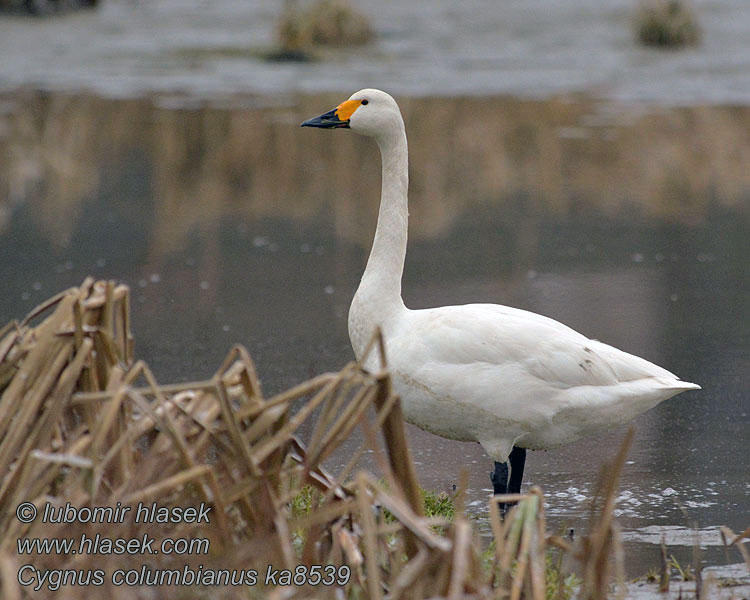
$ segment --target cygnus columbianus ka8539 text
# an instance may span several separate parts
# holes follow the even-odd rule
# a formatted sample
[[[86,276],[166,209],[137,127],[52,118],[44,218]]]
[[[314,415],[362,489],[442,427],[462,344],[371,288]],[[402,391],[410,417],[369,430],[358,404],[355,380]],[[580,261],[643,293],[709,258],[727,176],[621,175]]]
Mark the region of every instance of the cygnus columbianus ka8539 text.
[[[328,113],[306,121],[301,126],[325,128],[348,128],[376,139],[382,155],[382,189],[377,228],[367,265],[349,311],[348,326],[351,343],[359,361],[377,326],[382,330],[394,387],[400,396],[405,419],[421,428],[450,439],[479,442],[496,464],[491,477],[495,494],[519,493],[527,449],[547,449],[569,443],[596,430],[628,422],[638,414],[679,393],[700,386],[682,381],[670,372],[646,360],[591,339],[550,318],[519,309],[493,304],[474,304],[418,310],[406,309],[401,296],[401,282],[407,243],[408,152],[405,128],[398,106],[391,96],[379,90],[363,89]],[[364,367],[375,368],[375,356]]]

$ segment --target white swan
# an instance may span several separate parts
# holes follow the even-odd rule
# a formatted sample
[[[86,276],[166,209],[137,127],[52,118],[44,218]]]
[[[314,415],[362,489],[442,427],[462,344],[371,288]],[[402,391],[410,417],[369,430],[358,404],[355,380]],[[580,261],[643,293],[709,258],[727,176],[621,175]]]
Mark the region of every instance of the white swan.
[[[377,326],[383,331],[388,361],[406,420],[421,428],[450,439],[479,442],[496,464],[491,476],[496,494],[520,492],[526,449],[547,449],[569,443],[596,430],[626,422],[676,394],[701,387],[678,379],[674,374],[650,362],[587,337],[554,320],[527,311],[494,304],[474,304],[418,310],[406,309],[401,297],[401,282],[407,243],[407,218],[408,158],[405,128],[398,106],[391,96],[379,90],[363,89],[331,111],[302,123],[303,127],[348,128],[376,139],[382,155],[382,192],[377,227],[369,260],[350,308],[348,323],[351,344],[359,360]],[[375,368],[375,356],[366,367]]]

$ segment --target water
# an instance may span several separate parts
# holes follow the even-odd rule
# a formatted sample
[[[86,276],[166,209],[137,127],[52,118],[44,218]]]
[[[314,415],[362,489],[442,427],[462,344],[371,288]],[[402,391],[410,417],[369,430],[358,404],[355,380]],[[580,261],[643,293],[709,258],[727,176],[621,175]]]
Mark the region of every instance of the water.
[[[700,47],[680,52],[657,52],[639,47],[634,41],[632,22],[635,3],[630,0],[512,0],[499,4],[491,0],[355,3],[370,17],[377,35],[376,43],[363,48],[322,54],[325,60],[306,64],[265,63],[261,57],[274,43],[274,31],[284,0],[108,0],[96,11],[43,20],[0,14],[0,90],[26,86],[57,90],[91,90],[103,95],[120,97],[155,91],[213,98],[239,93],[305,93],[335,90],[350,92],[363,87],[379,87],[396,93],[452,95],[502,93],[540,97],[583,90],[612,98],[676,104],[713,103],[747,103],[750,99],[750,4],[744,0],[693,0],[703,37]]]
[[[519,100],[505,97],[402,99],[411,152],[410,242],[402,291],[410,308],[478,301],[505,303],[552,316],[587,334],[657,362],[705,389],[676,397],[636,419],[636,438],[622,477],[617,513],[624,530],[629,571],[635,576],[658,563],[658,541],[663,530],[674,554],[689,563],[693,535],[685,529],[696,522],[709,560],[724,563],[715,526],[745,529],[750,511],[747,467],[750,421],[745,382],[750,371],[749,250],[750,109],[720,106],[646,110],[581,99]],[[163,383],[211,376],[233,342],[245,343],[255,360],[267,396],[322,371],[339,369],[352,358],[346,330],[346,312],[365,262],[375,224],[380,176],[379,158],[373,143],[348,131],[322,132],[298,128],[300,121],[334,106],[338,95],[299,97],[277,106],[254,106],[254,98],[241,99],[235,108],[176,108],[147,100],[106,100],[94,96],[24,92],[3,96],[0,123],[0,322],[22,316],[40,301],[89,275],[126,281],[133,289],[133,323],[137,356],[146,360]],[[530,452],[525,481],[545,489],[552,529],[582,529],[601,463],[614,455],[625,430],[619,428],[553,452]],[[469,507],[484,532],[491,463],[478,445],[446,441],[409,426],[408,434],[423,486],[450,492],[463,468],[469,468]]]

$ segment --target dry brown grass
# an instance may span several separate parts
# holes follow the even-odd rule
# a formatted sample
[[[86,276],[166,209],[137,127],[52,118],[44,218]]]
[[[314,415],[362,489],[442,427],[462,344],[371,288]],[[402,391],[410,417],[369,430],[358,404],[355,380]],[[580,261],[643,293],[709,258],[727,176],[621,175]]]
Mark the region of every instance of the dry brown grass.
[[[288,0],[277,24],[277,36],[281,49],[286,52],[308,51],[316,47],[326,46],[331,47],[345,47],[365,44],[373,39],[373,31],[367,17],[356,8],[350,0],[319,0],[301,3],[296,0]]]
[[[483,566],[479,538],[463,511],[464,484],[458,494],[454,520],[425,517],[411,457],[405,438],[399,401],[392,391],[387,370],[370,374],[352,362],[339,372],[320,375],[272,398],[263,398],[251,358],[240,345],[233,348],[215,375],[207,381],[159,386],[145,363],[134,361],[127,286],[91,279],[43,303],[21,322],[10,322],[0,333],[0,598],[14,600],[51,595],[65,599],[107,595],[111,598],[217,598],[280,597],[542,599],[549,596],[545,570],[546,550],[553,545],[577,562],[583,578],[579,598],[604,599],[610,592],[613,568],[622,592],[624,576],[622,545],[613,512],[617,482],[633,433],[629,434],[613,463],[605,466],[587,534],[575,546],[557,536],[547,536],[543,494],[537,487],[522,496],[494,498],[489,505],[495,544],[490,567]],[[203,523],[135,523],[133,518],[106,524],[21,522],[15,511],[20,502],[32,502],[42,512],[45,506],[108,507],[155,503],[167,507],[210,506],[211,519]],[[157,549],[164,538],[207,539],[211,552],[185,555],[18,554],[17,539],[93,537],[96,533],[111,538],[154,537]],[[258,571],[257,585],[172,586],[142,587],[112,585],[109,578],[116,569],[145,569],[157,575],[180,569]],[[349,567],[351,576],[342,587],[263,587],[267,564],[282,570],[313,564]],[[24,563],[59,574],[101,569],[106,574],[101,588],[63,585],[55,592],[19,585],[18,572]],[[361,445],[341,471],[331,475],[321,463],[357,429]],[[380,477],[356,468],[362,453],[374,449]],[[306,485],[315,488],[309,511],[295,511],[293,505]],[[750,564],[742,539],[726,529],[727,544],[736,544]],[[503,521],[497,508],[500,501],[519,500]],[[382,340],[375,339],[369,348],[385,361]],[[305,446],[297,436],[304,425],[312,432]],[[388,511],[393,519],[383,519],[375,504]]]
[[[683,0],[641,0],[636,11],[634,26],[638,40],[644,45],[665,48],[676,48],[695,45],[700,41],[700,30],[695,11],[691,4]]]
[[[419,578],[425,595],[462,594],[479,582],[478,563],[463,556],[475,547],[468,544],[466,524],[444,538],[430,528],[437,522],[423,518],[420,495],[402,425],[401,409],[386,372],[371,375],[352,362],[339,372],[323,374],[272,398],[263,399],[252,361],[243,347],[234,347],[214,377],[204,382],[159,386],[144,362],[133,362],[133,342],[129,331],[128,288],[91,279],[36,308],[22,323],[10,322],[0,337],[0,466],[2,477],[0,496],[2,598],[26,597],[30,591],[10,576],[29,560],[41,569],[136,568],[145,562],[153,569],[175,566],[163,557],[62,555],[17,556],[18,538],[46,538],[100,534],[132,538],[147,533],[158,538],[209,538],[211,553],[203,562],[245,568],[293,568],[298,564],[348,564],[353,571],[349,589],[360,588],[373,598]],[[27,500],[42,509],[47,502],[54,506],[134,506],[140,502],[171,506],[211,505],[211,524],[139,525],[130,521],[96,528],[88,524],[21,523],[16,517],[16,507]],[[322,468],[322,461],[359,426],[364,442],[336,478]],[[380,431],[388,458],[378,457],[388,489],[366,472],[349,478],[363,452],[377,446]],[[315,486],[322,495],[309,515],[293,518],[288,505],[305,484]],[[372,507],[376,500],[396,517],[392,524],[377,523]],[[316,413],[317,417],[307,447],[296,437],[297,430]],[[114,597],[134,597],[139,588],[107,586]],[[69,585],[55,595],[74,598],[86,595],[86,589]],[[304,543],[300,551],[293,546],[293,532],[301,532]],[[215,591],[216,598],[245,592],[227,588]],[[174,595],[168,588],[154,588],[153,594]],[[311,589],[291,589],[304,597]],[[30,322],[44,315],[44,320],[35,327]]]

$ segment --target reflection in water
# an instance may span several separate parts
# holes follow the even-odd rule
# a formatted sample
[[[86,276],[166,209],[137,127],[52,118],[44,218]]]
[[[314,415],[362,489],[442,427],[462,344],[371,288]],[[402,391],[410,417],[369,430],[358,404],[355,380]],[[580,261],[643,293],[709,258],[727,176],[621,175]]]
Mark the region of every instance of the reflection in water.
[[[747,245],[750,211],[750,108],[708,107],[644,111],[574,99],[521,101],[505,98],[401,99],[411,147],[411,235],[404,282],[404,301],[413,308],[474,301],[505,303],[555,317],[584,333],[650,359],[703,386],[705,391],[670,400],[637,420],[637,439],[624,475],[619,511],[625,528],[686,524],[683,508],[704,527],[723,523],[743,529],[748,509],[744,450],[750,441],[750,424],[742,379],[750,372]],[[20,316],[37,302],[88,274],[124,280],[134,288],[134,325],[138,355],[149,362],[163,381],[210,376],[232,342],[246,343],[257,362],[266,393],[273,393],[322,370],[339,368],[352,357],[346,331],[346,315],[375,227],[381,168],[374,144],[347,131],[312,136],[297,127],[302,118],[334,106],[340,97],[299,98],[294,105],[266,106],[251,98],[240,108],[176,108],[144,100],[111,101],[90,97],[27,93],[4,98],[0,110],[0,322]],[[580,525],[601,459],[613,453],[622,433],[615,430],[552,453],[531,453],[527,467],[529,478],[549,492],[550,512],[560,524]],[[470,467],[470,498],[479,512],[489,490],[489,462],[479,446],[446,441],[410,427],[421,482],[431,488],[450,490],[462,467]],[[655,561],[649,552],[630,552],[634,571]],[[634,534],[633,549],[645,542]]]
[[[156,254],[183,246],[187,235],[229,213],[250,222],[267,217],[288,217],[305,223],[333,212],[337,236],[368,244],[378,194],[380,170],[377,154],[365,138],[346,134],[334,144],[301,133],[297,127],[303,116],[319,111],[340,97],[302,98],[295,106],[227,110],[206,108],[174,109],[142,100],[105,101],[96,97],[30,94],[5,99],[2,123],[0,179],[10,202],[32,202],[40,230],[56,244],[67,243],[81,209],[78,205],[108,185],[100,176],[130,179],[133,170],[147,168],[155,199],[158,238],[150,243]],[[565,99],[524,102],[507,98],[439,99],[402,100],[412,159],[411,182],[412,237],[435,237],[453,226],[467,210],[508,210],[521,202],[528,215],[565,214],[594,207],[610,217],[627,212],[686,223],[704,221],[710,204],[746,210],[750,185],[750,108],[700,107],[644,112],[605,104]]]

